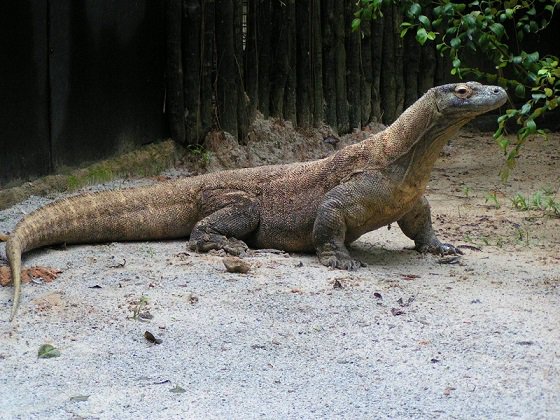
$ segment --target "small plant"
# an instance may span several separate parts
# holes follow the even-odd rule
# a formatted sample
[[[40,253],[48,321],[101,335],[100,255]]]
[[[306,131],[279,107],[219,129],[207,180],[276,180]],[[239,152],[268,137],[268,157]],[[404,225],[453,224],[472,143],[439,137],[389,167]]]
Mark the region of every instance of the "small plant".
[[[518,227],[516,230],[515,235],[518,243],[523,243],[526,245],[524,246],[529,246],[529,230],[522,227]]]
[[[519,193],[516,194],[511,200],[514,208],[521,211],[534,210],[538,210],[549,213],[556,217],[560,216],[560,202],[556,201],[553,190],[549,188],[547,189],[543,189],[536,192],[531,197],[526,197]]]
[[[210,161],[210,151],[207,150],[204,146],[200,145],[188,145],[187,148],[187,152],[192,156],[198,159],[200,159],[206,166]]]
[[[497,195],[495,191],[488,193],[485,197],[485,203],[490,203],[497,209],[499,209],[501,206],[498,200]]]
[[[474,241],[472,237],[467,233],[465,233],[463,239],[464,242],[470,243],[474,243]]]
[[[533,196],[531,199],[531,207],[537,209],[543,209],[543,192],[541,191],[537,191]]]
[[[547,198],[546,205],[546,209],[552,211],[556,217],[560,217],[560,203],[556,201],[555,201],[554,197],[550,196],[548,197]]]
[[[513,207],[518,210],[525,211],[529,210],[529,206],[527,200],[522,194],[518,193],[511,199]]]
[[[462,191],[466,198],[470,198],[470,195],[472,191],[472,188],[468,186],[464,185],[466,186],[463,186]]]
[[[133,313],[132,315],[132,319],[137,320],[138,320],[140,314],[144,308],[145,308],[149,301],[149,300],[148,296],[142,295],[138,302],[136,303],[132,309]]]

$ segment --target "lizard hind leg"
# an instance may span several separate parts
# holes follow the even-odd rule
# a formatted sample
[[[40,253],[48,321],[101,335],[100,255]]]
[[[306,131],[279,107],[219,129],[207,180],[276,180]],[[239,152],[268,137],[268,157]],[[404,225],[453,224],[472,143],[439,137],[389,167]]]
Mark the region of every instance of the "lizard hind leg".
[[[192,250],[199,252],[206,252],[212,250],[223,250],[232,255],[239,255],[245,252],[249,248],[243,240],[258,228],[260,220],[260,212],[256,200],[245,199],[240,202],[229,205],[209,214],[209,215],[197,222],[191,233],[188,246]]]

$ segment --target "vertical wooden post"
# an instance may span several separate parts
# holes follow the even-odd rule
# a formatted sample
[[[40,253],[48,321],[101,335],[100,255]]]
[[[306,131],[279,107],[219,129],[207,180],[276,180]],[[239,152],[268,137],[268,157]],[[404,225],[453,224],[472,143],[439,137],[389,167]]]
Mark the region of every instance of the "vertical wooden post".
[[[345,9],[343,1],[336,0],[334,6],[334,24],[335,54],[336,93],[337,123],[339,133],[345,133],[349,132],[348,101],[347,95],[346,74],[346,61],[345,38]]]
[[[354,17],[355,2],[346,0],[345,5],[346,54],[347,60],[347,91],[349,107],[349,129],[361,128],[361,81],[360,62],[361,48],[360,31],[352,31],[351,23]]]
[[[337,123],[336,90],[336,78],[335,51],[334,28],[335,13],[334,8],[334,0],[322,0],[321,7],[322,46],[323,50],[323,89],[325,101],[325,120],[328,125],[337,130],[338,121]]]
[[[312,121],[310,95],[311,91],[312,81],[311,67],[310,63],[311,59],[310,55],[311,51],[310,44],[310,9],[308,1],[296,1],[296,28],[297,70],[297,87],[296,96],[297,118],[298,126],[305,127],[310,126]]]
[[[181,46],[182,16],[182,0],[167,0],[166,7],[167,42],[166,89],[166,109],[172,138],[177,142],[183,144],[185,143],[184,104],[182,58]]]
[[[201,82],[200,84],[201,60],[200,48],[201,24],[201,7],[200,0],[183,0],[182,54],[184,105],[185,144],[197,144],[204,134],[201,129],[199,107]]]
[[[219,128],[237,137],[238,133],[238,118],[237,114],[238,96],[237,73],[237,66],[235,60],[234,29],[234,7],[233,0],[216,0],[215,18],[216,20],[215,28],[217,61],[217,83],[216,90],[217,94],[218,118]]]
[[[323,110],[324,106],[323,93],[323,81],[322,58],[322,42],[321,19],[321,0],[312,0],[311,21],[311,26],[312,30],[311,35],[311,61],[313,80],[312,79],[313,89],[313,95],[312,99],[313,105],[313,124],[315,127],[319,127],[323,121]]]

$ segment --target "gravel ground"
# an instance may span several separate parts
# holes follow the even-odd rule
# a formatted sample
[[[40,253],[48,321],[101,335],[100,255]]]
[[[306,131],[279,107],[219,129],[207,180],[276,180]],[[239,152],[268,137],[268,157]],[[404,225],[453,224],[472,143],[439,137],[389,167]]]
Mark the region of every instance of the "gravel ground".
[[[515,220],[523,217],[511,209],[489,210],[481,196],[467,200],[459,193],[449,194],[449,183],[460,189],[461,182],[437,175],[429,194],[442,238],[464,246],[465,255],[455,264],[442,264],[438,257],[420,255],[408,249],[412,243],[395,227],[364,235],[351,250],[369,266],[353,273],[326,269],[311,255],[253,252],[244,259],[252,266],[248,274],[226,273],[220,255],[187,253],[184,241],[120,243],[42,249],[28,254],[24,265],[55,267],[63,271],[53,283],[25,285],[18,318],[12,323],[7,322],[13,289],[0,288],[0,394],[0,418],[228,418],[404,418],[483,418],[560,419],[560,274],[557,236],[550,238],[551,231],[558,230],[558,219],[547,219],[530,232],[540,240],[525,245],[505,240],[498,246],[485,246],[463,239],[466,231],[478,233],[482,220]],[[470,168],[472,174],[456,178],[489,184],[487,174],[471,170],[481,163],[474,157],[466,164],[460,159],[466,149],[457,150],[438,164],[455,174]],[[22,215],[54,199],[35,197],[0,213],[0,231],[10,232]],[[60,358],[38,359],[39,346],[48,343],[60,349]],[[500,224],[491,235],[508,238],[507,226]],[[141,181],[116,181],[100,188],[127,186]],[[145,330],[163,341],[154,345],[144,337]],[[491,149],[479,148],[482,157]]]

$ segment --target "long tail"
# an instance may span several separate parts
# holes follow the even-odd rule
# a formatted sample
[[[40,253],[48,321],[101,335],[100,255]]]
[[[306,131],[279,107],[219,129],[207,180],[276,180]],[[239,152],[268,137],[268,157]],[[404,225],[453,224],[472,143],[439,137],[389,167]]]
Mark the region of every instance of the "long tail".
[[[18,236],[9,237],[6,246],[6,253],[10,266],[14,291],[12,308],[9,320],[13,321],[17,312],[21,296],[21,245]]]
[[[14,294],[10,322],[15,318],[21,295],[21,255],[27,251],[47,245],[62,243],[74,244],[116,241],[169,239],[187,237],[197,219],[197,202],[196,195],[190,186],[179,181],[138,188],[102,192],[77,196],[55,202],[33,212],[20,221],[10,236],[1,236],[0,240],[7,240],[6,253],[10,266],[14,288]]]

